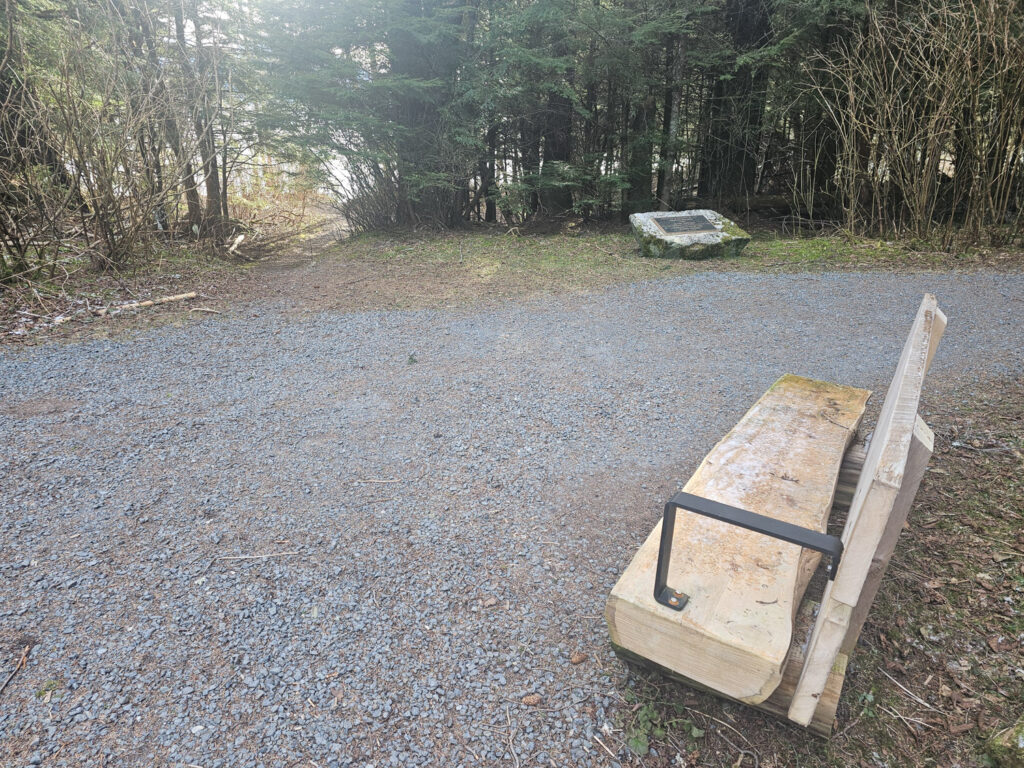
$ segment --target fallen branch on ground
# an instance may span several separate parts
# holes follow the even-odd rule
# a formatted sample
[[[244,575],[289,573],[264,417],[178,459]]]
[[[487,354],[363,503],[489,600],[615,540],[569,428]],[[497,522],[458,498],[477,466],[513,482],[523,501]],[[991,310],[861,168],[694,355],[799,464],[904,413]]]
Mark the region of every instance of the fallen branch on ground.
[[[299,551],[289,551],[287,552],[281,552],[262,555],[227,556],[221,556],[214,559],[216,560],[241,560],[264,559],[276,557],[295,555],[299,554]]]
[[[31,647],[30,645],[26,645],[18,662],[14,669],[7,678],[0,688],[0,693],[3,692],[14,677],[18,671],[27,665],[27,660]]]
[[[599,745],[606,751],[613,760],[617,760],[618,759],[615,753],[613,753],[610,749],[600,738],[595,735],[594,737]]]
[[[509,729],[507,736],[509,750],[514,760],[515,768],[520,768],[520,761],[514,746],[514,739],[518,732],[518,726],[513,730],[508,707],[506,705],[506,717]]]
[[[186,300],[196,298],[198,294],[194,292],[187,293],[150,300],[132,302],[111,308],[105,308],[94,310],[94,314],[98,316],[104,316],[112,314],[120,313],[121,311],[148,307],[156,305]]]
[[[928,709],[943,715],[948,714],[927,703],[904,686],[891,675],[883,669],[881,669],[882,674],[894,683],[915,702]]]

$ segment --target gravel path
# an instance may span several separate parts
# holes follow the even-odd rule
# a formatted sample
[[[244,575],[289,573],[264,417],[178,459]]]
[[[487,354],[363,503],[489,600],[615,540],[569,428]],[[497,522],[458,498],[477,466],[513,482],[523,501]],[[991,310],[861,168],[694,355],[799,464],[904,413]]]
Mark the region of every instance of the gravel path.
[[[0,766],[173,766],[502,765],[612,765],[594,736],[616,721],[623,668],[608,651],[602,614],[605,595],[657,517],[665,497],[774,379],[785,371],[884,390],[923,290],[935,291],[951,322],[927,386],[927,401],[986,387],[993,378],[1024,371],[1024,276],[990,273],[766,275],[711,273],[572,297],[548,297],[489,309],[288,316],[274,307],[243,306],[226,315],[129,339],[0,351],[0,660],[4,679],[25,644],[33,645],[29,662],[0,697]]]

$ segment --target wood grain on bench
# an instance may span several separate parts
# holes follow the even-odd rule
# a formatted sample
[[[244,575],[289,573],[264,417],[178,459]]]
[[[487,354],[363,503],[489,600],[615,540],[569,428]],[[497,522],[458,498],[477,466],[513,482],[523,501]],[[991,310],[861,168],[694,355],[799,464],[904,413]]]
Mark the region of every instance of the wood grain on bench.
[[[612,591],[605,611],[613,643],[727,696],[750,703],[763,702],[779,684],[791,641],[795,611],[821,555],[750,531],[681,511],[676,526],[668,584],[690,595],[690,602],[681,613],[655,603],[653,589],[661,525],[657,524]],[[778,380],[707,456],[684,488],[686,492],[824,532],[843,456],[859,425],[869,391],[787,375]]]

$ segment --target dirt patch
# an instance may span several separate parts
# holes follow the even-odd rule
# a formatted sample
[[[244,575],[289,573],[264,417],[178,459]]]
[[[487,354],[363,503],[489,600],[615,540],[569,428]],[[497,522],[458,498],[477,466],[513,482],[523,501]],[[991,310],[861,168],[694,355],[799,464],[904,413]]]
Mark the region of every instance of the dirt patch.
[[[75,408],[76,403],[70,400],[51,397],[43,397],[39,398],[32,398],[13,403],[6,403],[0,404],[0,413],[17,418],[30,418],[34,417],[60,414]]]
[[[522,296],[596,289],[612,283],[652,276],[647,265],[629,264],[628,249],[633,243],[619,235],[598,235],[576,238],[564,235],[523,238],[498,232],[456,233],[419,238],[399,237],[366,237],[331,243],[317,252],[298,259],[294,253],[258,264],[236,287],[235,299],[255,301],[265,297],[281,297],[292,311],[346,311],[435,308],[503,301]],[[655,272],[669,272],[672,265],[661,263]]]

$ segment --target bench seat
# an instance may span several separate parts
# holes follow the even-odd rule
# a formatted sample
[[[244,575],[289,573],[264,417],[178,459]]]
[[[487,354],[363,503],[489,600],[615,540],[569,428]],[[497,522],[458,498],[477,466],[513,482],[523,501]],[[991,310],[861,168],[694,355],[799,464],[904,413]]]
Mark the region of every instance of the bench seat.
[[[753,704],[764,702],[780,684],[792,640],[794,619],[806,586],[821,557],[818,553],[722,522],[681,511],[676,525],[668,584],[690,596],[684,611],[673,611],[655,602],[653,590],[662,523],[656,525],[613,589],[605,609],[613,645],[731,698]],[[870,393],[866,390],[787,375],[779,379],[711,451],[683,489],[689,493],[808,528],[825,531],[844,454],[856,434]]]

